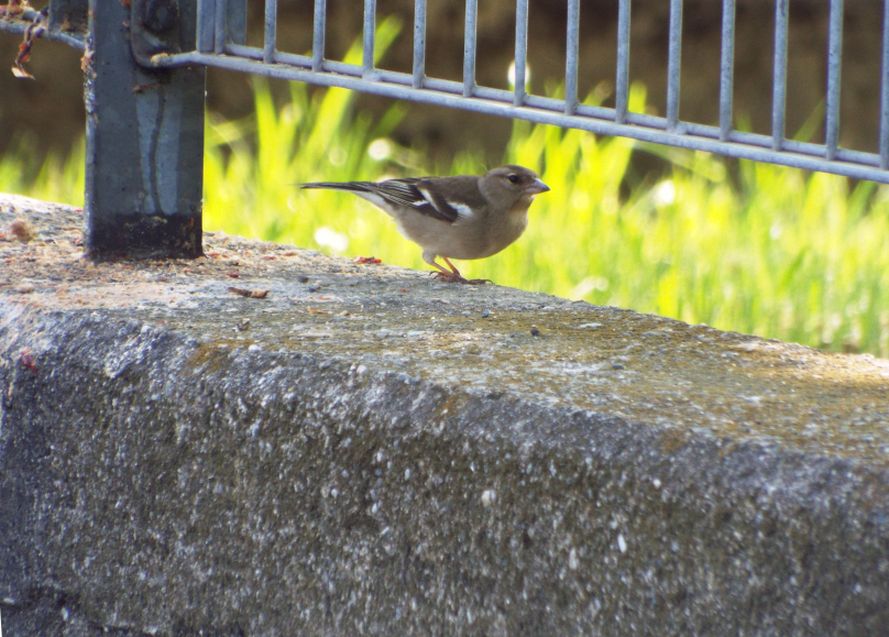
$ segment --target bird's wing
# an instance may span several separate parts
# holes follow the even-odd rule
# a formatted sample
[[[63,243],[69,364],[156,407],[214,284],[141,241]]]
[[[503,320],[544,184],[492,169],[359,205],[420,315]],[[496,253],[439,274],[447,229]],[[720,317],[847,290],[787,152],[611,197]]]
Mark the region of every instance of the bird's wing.
[[[460,212],[449,202],[433,189],[428,187],[428,180],[423,178],[405,178],[388,180],[376,184],[376,192],[387,201],[396,206],[407,207],[418,212],[449,223],[453,223],[460,218]]]
[[[436,178],[403,178],[386,180],[381,182],[315,182],[302,184],[301,188],[324,188],[351,191],[370,200],[385,209],[385,204],[397,208],[406,208],[448,223],[452,223],[472,215],[472,208],[469,204],[452,201],[440,192],[435,183]],[[464,178],[458,177],[453,179],[465,179],[474,186],[475,178]],[[480,193],[476,193],[476,198],[481,198]]]

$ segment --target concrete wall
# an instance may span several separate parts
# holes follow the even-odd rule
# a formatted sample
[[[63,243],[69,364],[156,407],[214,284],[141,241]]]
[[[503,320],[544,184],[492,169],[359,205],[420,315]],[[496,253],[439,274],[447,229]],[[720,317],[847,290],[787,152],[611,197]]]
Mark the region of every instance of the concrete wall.
[[[196,261],[88,263],[79,257],[77,212],[16,198],[0,198],[0,230],[16,217],[29,219],[37,238],[26,244],[7,234],[0,244],[0,608],[5,635],[235,635],[354,634],[876,635],[889,623],[889,363],[866,357],[827,355],[802,347],[491,286],[454,286],[396,268],[358,265],[288,248],[217,236],[207,237],[207,257]],[[230,285],[269,292],[265,299],[245,298],[227,291]]]

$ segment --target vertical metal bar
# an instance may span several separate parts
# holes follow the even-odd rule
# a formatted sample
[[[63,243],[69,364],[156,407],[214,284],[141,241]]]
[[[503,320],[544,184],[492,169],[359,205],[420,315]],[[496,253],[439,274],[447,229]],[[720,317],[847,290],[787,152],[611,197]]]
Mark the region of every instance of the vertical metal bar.
[[[720,69],[720,106],[719,110],[720,132],[720,139],[724,141],[728,139],[733,123],[733,80],[736,0],[723,0],[721,56]]]
[[[89,40],[92,55],[84,58],[89,67],[85,73],[86,141],[85,248],[90,257],[101,258],[117,255],[193,257],[201,255],[201,217],[205,68],[200,66],[152,71],[137,66],[132,53],[145,45],[138,34],[136,8],[121,2],[89,0]],[[165,45],[183,50],[194,50],[196,31],[196,0],[179,0],[176,19],[178,24],[163,35]],[[130,30],[121,29],[122,24],[132,25]]]
[[[197,31],[197,49],[201,52],[210,52],[214,50],[215,44],[214,32],[215,26],[215,22],[216,0],[198,0],[197,5],[197,14],[198,18]]]
[[[375,29],[376,21],[376,0],[365,0],[364,7],[363,46],[363,67],[365,76],[372,71],[374,67]]]
[[[477,16],[477,0],[466,0],[465,9],[464,50],[463,87],[463,92],[464,96],[471,96],[474,90],[475,86],[476,43],[477,39],[476,24]]]
[[[578,67],[579,45],[579,17],[580,5],[579,0],[568,0],[567,11],[566,61],[565,82],[565,114],[574,114],[578,103]]]
[[[421,88],[425,79],[426,30],[426,0],[416,0],[415,4],[414,25],[412,84],[414,88]]]
[[[880,126],[879,150],[880,154],[880,166],[884,169],[889,168],[889,0],[885,0],[884,4],[881,79]]]
[[[629,60],[630,54],[630,30],[631,4],[630,0],[620,0],[619,5],[617,36],[617,54],[615,118],[617,123],[624,123],[628,108]]]
[[[514,104],[519,105],[523,104],[526,94],[526,72],[527,50],[528,24],[528,0],[517,0],[516,7],[515,47],[514,62],[514,72],[515,76],[514,93]]]
[[[220,54],[224,53],[226,29],[226,0],[216,0],[215,15],[214,40],[214,53]]]
[[[683,0],[670,0],[670,7],[667,93],[667,114],[668,130],[677,127],[679,116],[680,80],[681,68],[682,17]]]
[[[276,43],[277,7],[277,0],[266,0],[265,5],[264,28],[264,47],[263,60],[267,63],[273,63],[275,58],[275,53],[277,48]]]
[[[230,44],[232,43],[242,45],[246,44],[247,16],[247,6],[248,0],[227,0],[226,33],[226,43]]]
[[[788,28],[789,0],[775,0],[775,23],[774,46],[773,79],[772,132],[772,147],[776,150],[781,149],[785,138],[786,81],[787,67],[787,40]]]
[[[842,0],[831,0],[829,16],[828,53],[828,67],[825,134],[826,156],[827,160],[833,160],[836,154],[839,136],[839,125],[841,90],[842,37],[844,4]]]
[[[312,58],[312,65],[313,71],[321,71],[325,53],[326,21],[326,0],[315,0],[314,6],[313,25]]]

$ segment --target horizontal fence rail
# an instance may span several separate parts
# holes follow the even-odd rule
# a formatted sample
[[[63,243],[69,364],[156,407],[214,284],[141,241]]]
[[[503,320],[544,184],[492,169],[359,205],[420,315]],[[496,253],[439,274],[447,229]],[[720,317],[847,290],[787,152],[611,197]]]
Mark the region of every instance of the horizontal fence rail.
[[[629,108],[631,0],[613,0],[618,12],[616,39],[615,107],[584,104],[578,99],[579,53],[579,28],[581,21],[597,19],[579,0],[566,0],[564,99],[534,94],[527,87],[529,25],[529,0],[515,1],[514,81],[512,90],[481,85],[476,80],[478,0],[464,0],[463,76],[461,80],[431,77],[426,74],[427,0],[415,0],[413,14],[413,59],[410,73],[377,67],[374,61],[377,0],[354,2],[355,9],[363,12],[361,64],[352,64],[326,57],[325,40],[328,15],[327,0],[304,0],[313,3],[312,44],[306,55],[278,48],[278,0],[264,0],[262,46],[246,45],[247,0],[131,0],[134,24],[147,11],[197,3],[195,43],[194,48],[133,46],[136,58],[145,68],[214,67],[321,85],[341,87],[394,98],[620,136],[655,143],[889,183],[889,0],[883,0],[881,12],[874,0],[876,19],[882,19],[882,64],[879,77],[880,107],[878,153],[839,146],[844,0],[828,0],[829,12],[824,87],[824,138],[822,143],[792,140],[786,136],[789,0],[762,0],[774,5],[771,105],[771,129],[769,133],[739,131],[734,120],[735,21],[737,0],[722,0],[721,40],[718,87],[713,88],[718,100],[718,126],[683,120],[680,113],[681,79],[686,68],[682,56],[683,0],[669,0],[669,18],[664,26],[669,41],[665,54],[666,102],[663,117],[634,111]],[[26,23],[37,13],[30,9],[14,20],[0,11],[0,29],[24,31]],[[83,48],[83,38],[49,28],[44,34]],[[50,8],[85,4],[85,0],[52,0]],[[635,11],[646,11],[646,3],[636,2]]]
[[[327,9],[325,0],[314,1],[313,41],[310,55],[280,50],[276,38],[277,0],[265,0],[265,39],[261,47],[247,46],[241,41],[225,37],[226,21],[219,19],[245,0],[200,0],[198,16],[199,33],[212,32],[214,37],[198,38],[198,42],[215,42],[216,46],[175,53],[163,53],[143,59],[142,63],[160,68],[197,64],[328,86],[335,86],[406,100],[632,138],[636,140],[785,165],[889,183],[889,70],[889,0],[884,3],[879,154],[838,146],[840,126],[840,81],[842,65],[843,0],[831,0],[825,85],[825,138],[823,143],[804,142],[788,139],[785,132],[789,0],[774,0],[774,48],[771,135],[737,130],[733,121],[733,89],[736,0],[722,0],[722,18],[719,87],[719,124],[715,126],[682,120],[679,110],[683,64],[682,56],[683,0],[670,0],[667,28],[669,43],[666,59],[667,99],[664,118],[628,110],[631,0],[614,0],[618,9],[617,36],[616,98],[614,108],[578,103],[578,27],[582,19],[595,19],[594,15],[583,16],[580,0],[566,0],[567,21],[564,100],[530,93],[526,89],[528,37],[528,0],[515,0],[515,79],[512,91],[477,84],[476,77],[478,0],[465,0],[465,26],[462,81],[426,76],[426,0],[415,0],[413,22],[413,65],[410,74],[374,66],[374,28],[377,18],[377,2],[372,0],[363,1],[363,53],[361,65],[326,58],[324,35]],[[636,11],[645,11],[645,4],[637,2]]]

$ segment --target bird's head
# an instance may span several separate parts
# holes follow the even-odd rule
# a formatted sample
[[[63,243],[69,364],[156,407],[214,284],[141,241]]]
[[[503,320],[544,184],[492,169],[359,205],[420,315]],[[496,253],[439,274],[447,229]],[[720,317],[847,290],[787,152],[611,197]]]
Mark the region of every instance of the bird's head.
[[[517,165],[506,165],[488,171],[484,177],[484,189],[499,199],[515,202],[526,199],[529,204],[533,196],[551,190],[548,186],[542,181],[534,171]]]

